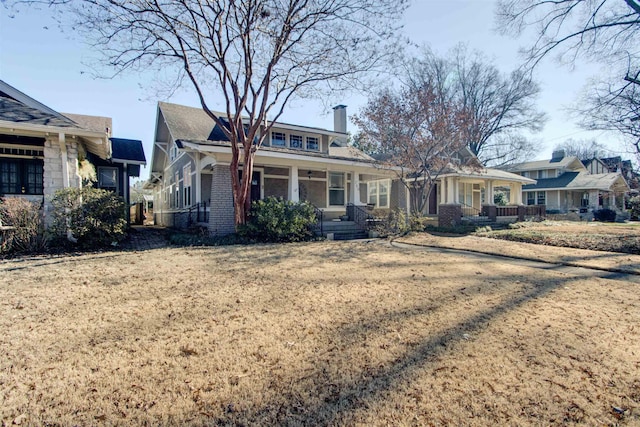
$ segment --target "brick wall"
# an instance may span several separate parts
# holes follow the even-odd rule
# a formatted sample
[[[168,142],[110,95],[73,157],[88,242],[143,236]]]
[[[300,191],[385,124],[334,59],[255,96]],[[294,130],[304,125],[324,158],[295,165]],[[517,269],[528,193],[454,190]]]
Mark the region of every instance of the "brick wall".
[[[438,223],[440,227],[452,227],[460,224],[462,215],[462,209],[461,205],[447,204],[441,204],[439,207],[438,219]]]
[[[228,165],[215,165],[212,171],[212,175],[210,211],[209,230],[210,234],[214,236],[224,236],[235,232],[233,197],[231,185],[231,177]]]

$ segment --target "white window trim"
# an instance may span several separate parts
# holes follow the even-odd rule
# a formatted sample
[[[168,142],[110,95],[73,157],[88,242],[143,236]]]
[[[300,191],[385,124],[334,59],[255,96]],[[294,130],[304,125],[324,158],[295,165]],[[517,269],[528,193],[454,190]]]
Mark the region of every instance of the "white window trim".
[[[383,209],[390,207],[391,187],[391,179],[382,179],[380,180],[371,181],[367,182],[367,203],[370,203],[369,194],[370,196],[370,189],[372,185],[376,185],[376,198],[375,207]],[[386,197],[387,195],[387,201],[386,205],[380,205],[380,183],[385,183],[387,188]]]
[[[326,205],[327,207],[332,208],[343,206],[346,206],[347,200],[347,189],[348,185],[346,173],[338,171],[327,171],[326,178],[326,185],[327,189],[326,198],[327,196]],[[331,173],[336,174],[343,174],[343,185],[342,190],[344,195],[343,197],[344,203],[341,205],[330,205],[330,192],[333,189],[329,186],[331,185]],[[333,190],[335,190],[338,188],[334,188]]]

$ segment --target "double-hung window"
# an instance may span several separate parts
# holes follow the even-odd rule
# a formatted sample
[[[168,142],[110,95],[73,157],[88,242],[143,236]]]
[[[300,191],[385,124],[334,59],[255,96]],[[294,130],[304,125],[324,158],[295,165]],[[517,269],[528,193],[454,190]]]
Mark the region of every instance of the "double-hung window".
[[[344,173],[340,172],[329,172],[329,206],[344,206],[345,202],[345,178]]]
[[[183,205],[186,207],[190,207],[192,203],[191,201],[192,195],[191,197],[192,192],[191,173],[191,163],[183,167]]]
[[[388,208],[389,204],[390,180],[381,180],[379,181],[373,181],[368,183],[368,203],[378,208]]]
[[[532,191],[531,192],[527,192],[527,205],[535,205],[536,203],[536,192]]]
[[[537,192],[537,204],[540,205],[545,205],[546,203],[546,192],[544,191],[541,191]]]

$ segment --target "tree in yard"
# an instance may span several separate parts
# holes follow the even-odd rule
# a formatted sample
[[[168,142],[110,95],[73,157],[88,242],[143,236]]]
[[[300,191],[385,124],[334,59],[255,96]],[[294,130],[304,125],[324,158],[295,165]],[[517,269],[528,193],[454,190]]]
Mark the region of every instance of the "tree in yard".
[[[610,69],[616,69],[617,76],[608,78],[593,87],[576,111],[583,117],[582,126],[588,129],[616,131],[630,140],[637,153],[640,154],[640,131],[637,120],[640,109],[640,99],[637,86],[640,82],[638,68],[640,64],[637,47],[640,42],[640,3],[636,0],[559,0],[555,1],[535,0],[501,0],[497,9],[498,24],[503,32],[517,35],[528,29],[535,30],[535,42],[525,51],[530,67],[534,66],[547,56],[555,52],[564,64],[574,65],[577,58],[581,57],[604,64]]]
[[[462,106],[453,96],[443,96],[432,83],[423,85],[420,89],[404,87],[398,90],[385,89],[373,96],[359,114],[352,118],[361,130],[355,139],[358,145],[379,159],[381,167],[394,170],[402,183],[410,190],[413,214],[420,214],[424,211],[428,197],[438,176],[454,162],[459,152],[466,144],[464,133],[467,115]]]
[[[528,157],[533,150],[531,142],[523,135],[523,131],[535,132],[541,130],[545,120],[544,114],[536,110],[534,102],[540,90],[536,82],[527,74],[515,71],[508,75],[503,74],[481,54],[477,52],[469,52],[464,45],[460,45],[447,56],[439,56],[429,49],[424,49],[422,55],[409,61],[406,65],[408,87],[414,89],[419,88],[425,84],[433,84],[439,97],[455,98],[467,112],[466,138],[469,148],[484,164],[503,165]]]
[[[103,54],[102,60],[118,72],[125,70],[176,70],[178,81],[186,81],[195,89],[203,109],[220,128],[230,141],[232,156],[230,168],[236,225],[244,224],[251,205],[250,188],[255,154],[290,100],[343,89],[379,66],[393,51],[392,46],[401,16],[409,1],[404,0],[204,0],[187,2],[178,0],[83,0],[46,0],[38,3],[46,3],[62,11],[62,23],[69,25]],[[214,114],[211,106],[220,98],[224,103],[223,115]],[[240,178],[238,171],[242,164],[244,172]]]

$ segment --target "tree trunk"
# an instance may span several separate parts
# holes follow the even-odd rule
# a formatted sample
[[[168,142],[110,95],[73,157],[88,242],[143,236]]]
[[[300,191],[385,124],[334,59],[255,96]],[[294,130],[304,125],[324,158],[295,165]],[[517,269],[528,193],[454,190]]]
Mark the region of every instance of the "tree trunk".
[[[245,154],[242,172],[242,178],[240,179],[239,174],[238,161],[232,161],[230,168],[230,172],[232,175],[232,184],[234,212],[234,222],[237,231],[238,226],[246,224],[251,207],[251,187],[254,164],[254,157],[255,153],[250,152]]]

